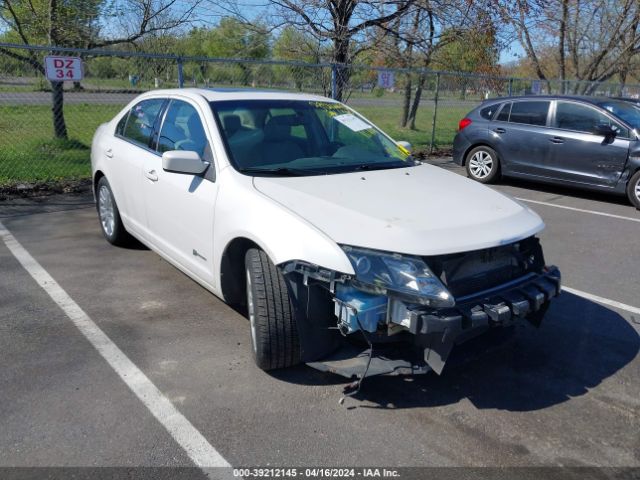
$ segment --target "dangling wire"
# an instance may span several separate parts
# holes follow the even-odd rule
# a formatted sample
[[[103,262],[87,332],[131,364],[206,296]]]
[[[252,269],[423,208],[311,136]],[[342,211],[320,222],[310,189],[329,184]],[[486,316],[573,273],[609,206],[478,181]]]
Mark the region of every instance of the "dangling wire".
[[[355,381],[345,387],[343,394],[339,401],[340,405],[344,404],[345,398],[350,397],[356,395],[360,391],[363,381],[366,377],[372,360],[373,354],[373,345],[365,331],[359,319],[357,310],[355,312],[356,320],[359,327],[366,341],[369,346],[369,351],[368,360],[364,372],[357,381]],[[351,388],[351,391],[346,391]]]

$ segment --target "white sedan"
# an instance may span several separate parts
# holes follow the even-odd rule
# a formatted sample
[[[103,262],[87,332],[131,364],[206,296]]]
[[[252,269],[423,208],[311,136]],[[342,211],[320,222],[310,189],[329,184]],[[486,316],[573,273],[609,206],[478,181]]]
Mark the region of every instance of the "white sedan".
[[[346,105],[323,97],[290,93],[228,90],[177,89],[152,91],[137,97],[111,121],[100,126],[94,137],[91,154],[94,189],[102,232],[108,241],[119,246],[135,237],[217,296],[247,312],[250,324],[253,353],[257,365],[265,370],[290,366],[302,362],[347,376],[434,370],[440,373],[453,345],[478,333],[525,318],[537,324],[561,286],[559,270],[545,265],[537,234],[544,226],[538,215],[513,199],[461,176],[414,160],[406,143],[396,142]]]

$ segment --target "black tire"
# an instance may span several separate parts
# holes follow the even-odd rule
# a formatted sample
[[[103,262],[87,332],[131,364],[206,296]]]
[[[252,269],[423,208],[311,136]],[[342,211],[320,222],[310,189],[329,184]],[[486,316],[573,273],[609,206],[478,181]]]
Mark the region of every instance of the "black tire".
[[[482,145],[474,148],[469,151],[465,159],[466,170],[468,177],[481,183],[490,183],[499,179],[500,173],[500,165],[497,153],[490,147]]]
[[[109,243],[118,246],[123,246],[129,244],[132,238],[125,228],[122,222],[112,189],[105,176],[99,179],[96,189],[96,205],[99,221],[103,235]],[[111,202],[111,209],[112,222],[108,213],[109,208],[106,203]]]
[[[628,182],[626,191],[628,198],[635,208],[640,210],[640,170],[637,170]]]
[[[264,370],[268,370],[292,366],[300,363],[300,345],[293,305],[285,279],[282,274],[268,257],[264,251],[257,249],[248,249],[245,258],[245,264],[247,280],[247,310],[251,328],[251,342],[254,359],[258,367]]]

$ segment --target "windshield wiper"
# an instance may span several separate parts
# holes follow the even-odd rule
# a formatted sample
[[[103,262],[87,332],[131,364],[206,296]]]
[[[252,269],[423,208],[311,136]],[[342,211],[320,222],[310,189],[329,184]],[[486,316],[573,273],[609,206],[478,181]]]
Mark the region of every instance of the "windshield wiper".
[[[304,176],[311,175],[326,174],[326,171],[321,171],[309,169],[295,168],[286,167],[268,168],[248,167],[238,170],[242,173],[252,175],[258,175],[263,174],[281,176]]]
[[[389,169],[404,168],[413,166],[417,166],[419,164],[413,160],[413,163],[406,164],[402,164],[394,163],[393,164],[385,163],[377,164],[373,163],[365,164],[361,164],[353,166],[352,171],[373,170],[380,170]]]

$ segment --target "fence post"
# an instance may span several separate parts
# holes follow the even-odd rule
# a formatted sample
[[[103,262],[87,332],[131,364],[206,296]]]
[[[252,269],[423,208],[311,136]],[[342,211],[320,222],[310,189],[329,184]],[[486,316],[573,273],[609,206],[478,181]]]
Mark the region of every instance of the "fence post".
[[[513,78],[509,78],[508,83],[508,96],[512,96],[513,92]]]
[[[335,64],[331,64],[331,98],[336,100],[337,96],[337,65]]]
[[[440,80],[440,75],[439,71],[436,75],[436,79],[434,101],[434,110],[432,122],[432,128],[430,144],[429,153],[432,154],[435,142],[435,135],[437,115],[439,94]]]
[[[183,88],[184,84],[183,65],[182,57],[177,57],[178,78],[178,86],[179,88]]]

